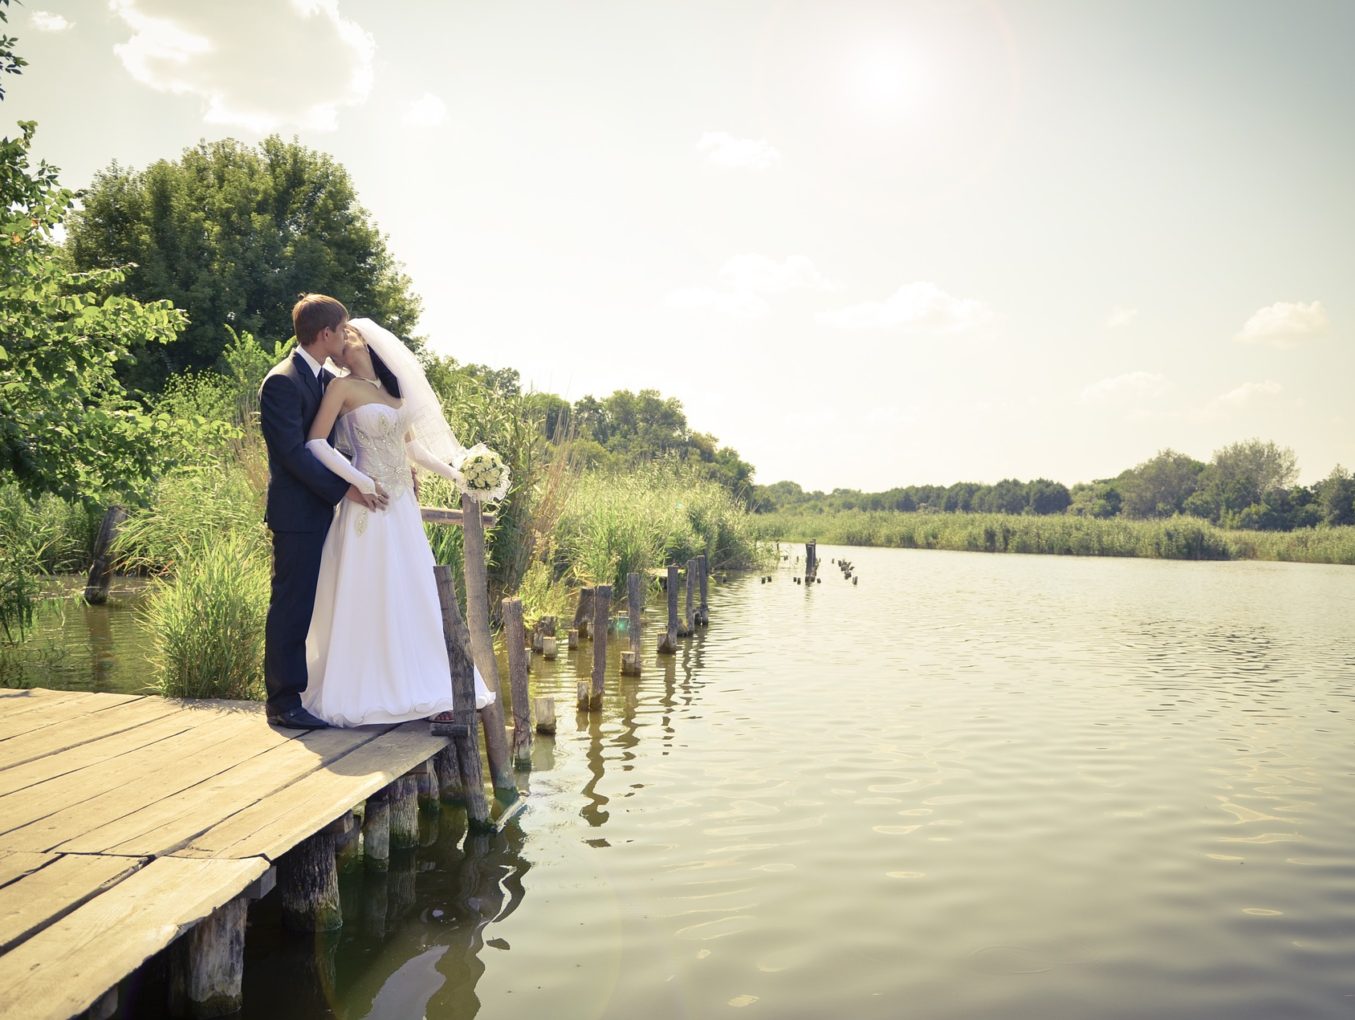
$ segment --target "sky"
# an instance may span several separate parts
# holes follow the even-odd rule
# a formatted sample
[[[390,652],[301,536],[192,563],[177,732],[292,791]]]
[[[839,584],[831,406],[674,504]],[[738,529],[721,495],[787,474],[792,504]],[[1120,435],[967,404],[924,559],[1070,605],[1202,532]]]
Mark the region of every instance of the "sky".
[[[787,479],[822,490],[1044,477],[1070,484],[1114,475],[1169,448],[1206,460],[1223,445],[1255,437],[1294,449],[1306,484],[1355,463],[1355,68],[1355,5],[1344,0],[949,0],[945,1],[593,0],[232,0],[37,0],[9,7],[9,30],[30,67],[8,82],[1,131],[23,118],[38,121],[35,149],[77,189],[112,162],[138,169],[206,140],[284,135],[341,161],[425,305],[419,331],[440,354],[520,371],[525,385],[570,399],[650,387],[682,401],[691,426],[736,449],[764,484]]]

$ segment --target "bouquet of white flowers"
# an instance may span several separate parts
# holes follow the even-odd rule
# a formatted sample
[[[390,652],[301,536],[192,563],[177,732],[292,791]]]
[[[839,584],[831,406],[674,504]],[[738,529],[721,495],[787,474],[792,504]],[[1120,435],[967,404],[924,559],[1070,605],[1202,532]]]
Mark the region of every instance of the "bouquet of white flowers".
[[[497,453],[481,444],[477,444],[464,455],[457,468],[461,477],[458,486],[463,493],[481,502],[502,500],[509,489],[510,477],[508,467]]]

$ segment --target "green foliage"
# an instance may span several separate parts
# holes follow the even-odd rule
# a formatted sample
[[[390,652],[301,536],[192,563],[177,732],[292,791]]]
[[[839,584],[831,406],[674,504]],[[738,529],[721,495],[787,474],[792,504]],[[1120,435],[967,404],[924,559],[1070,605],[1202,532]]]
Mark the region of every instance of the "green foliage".
[[[1189,499],[1196,491],[1207,465],[1186,455],[1168,449],[1160,452],[1149,460],[1124,473],[1118,480],[1118,489],[1123,496],[1122,511],[1128,516],[1140,518],[1169,517],[1183,512]]]
[[[153,686],[163,695],[188,698],[262,699],[263,693],[261,668],[266,617],[270,591],[270,560],[265,538],[258,534],[230,531],[178,562],[174,575],[154,581],[144,609],[147,631],[153,638]]]
[[[1100,519],[1088,516],[1019,516],[996,514],[911,513],[846,511],[831,513],[785,511],[758,517],[758,534],[766,540],[801,541],[816,539],[822,543],[962,551],[1035,553],[1059,555],[1116,556],[1198,560],[1253,558],[1355,564],[1355,527],[1323,528],[1274,535],[1224,530],[1187,515],[1157,520]]]
[[[80,270],[123,269],[122,293],[145,300],[167,299],[187,311],[190,321],[178,343],[160,348],[127,370],[126,379],[139,390],[157,391],[171,373],[217,368],[227,340],[223,325],[278,339],[292,336],[290,313],[300,291],[328,292],[404,337],[415,329],[421,305],[371,217],[358,202],[349,173],[329,156],[274,136],[253,147],[228,138],[187,149],[177,161],[162,160],[139,172],[113,165],[98,174],[69,225],[66,249],[74,266]]]
[[[609,584],[624,589],[627,573],[641,572],[706,553],[713,568],[750,567],[761,561],[762,551],[753,532],[752,518],[742,503],[716,482],[687,467],[671,464],[659,464],[624,472],[587,474],[574,486],[553,535],[561,573],[567,570],[578,584]]]
[[[16,55],[13,49],[15,38],[7,35],[0,35],[0,75],[7,74],[18,74],[27,63],[23,58]],[[8,18],[7,8],[10,0],[0,0],[0,23],[7,22]],[[5,96],[3,77],[0,77],[0,100]]]

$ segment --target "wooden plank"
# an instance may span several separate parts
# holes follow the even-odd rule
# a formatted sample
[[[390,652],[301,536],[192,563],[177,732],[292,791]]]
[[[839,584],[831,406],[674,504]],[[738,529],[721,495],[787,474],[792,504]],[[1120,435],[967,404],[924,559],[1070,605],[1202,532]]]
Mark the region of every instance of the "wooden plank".
[[[0,743],[0,768],[6,768],[53,754],[116,733],[131,729],[148,721],[171,714],[178,710],[175,702],[157,698],[142,698],[71,719],[68,725],[48,725],[33,732],[12,737]]]
[[[428,723],[420,721],[403,724],[282,791],[226,820],[197,837],[184,849],[175,853],[179,856],[236,858],[260,855],[272,861],[367,797],[447,746],[446,738],[431,735]]]
[[[39,869],[56,860],[59,854],[9,851],[0,851],[0,888]]]
[[[193,860],[170,857],[158,859],[0,957],[0,1020],[63,1020],[89,1007],[106,991],[193,925],[238,895],[268,868],[268,863],[258,858],[238,860]]]
[[[11,709],[8,703],[0,702],[0,740],[6,740],[42,728],[72,721],[116,706],[146,699],[147,695],[130,695],[105,693],[71,692],[85,695],[71,699],[41,699],[20,708]]]
[[[157,856],[173,851],[218,822],[283,789],[381,735],[385,729],[372,727],[360,729],[332,729],[315,731],[266,750],[196,784],[100,826],[93,827],[54,848],[58,852],[119,854]]]
[[[463,509],[424,507],[420,507],[421,518],[424,522],[438,524],[460,526],[464,524]],[[492,527],[496,522],[496,515],[487,513],[481,513],[482,527]]]
[[[145,859],[108,856],[64,855],[37,871],[0,889],[0,952],[7,952],[24,939],[75,909],[101,891],[133,873],[145,863]]]
[[[0,702],[0,711],[6,719],[12,718],[49,708],[64,703],[75,703],[95,696],[89,692],[77,691],[54,691],[38,688],[34,688],[16,692],[17,696]]]
[[[200,728],[134,752],[119,760],[117,769],[87,769],[0,799],[0,848],[20,850],[49,850],[84,831],[127,814],[206,779],[263,750],[287,739],[251,716],[227,716],[217,726]],[[70,799],[51,797],[53,787],[69,791]]]
[[[0,770],[0,797],[49,781],[78,770],[116,761],[120,757],[146,746],[207,724],[210,720],[200,713],[173,713],[132,729],[118,733],[48,756]]]

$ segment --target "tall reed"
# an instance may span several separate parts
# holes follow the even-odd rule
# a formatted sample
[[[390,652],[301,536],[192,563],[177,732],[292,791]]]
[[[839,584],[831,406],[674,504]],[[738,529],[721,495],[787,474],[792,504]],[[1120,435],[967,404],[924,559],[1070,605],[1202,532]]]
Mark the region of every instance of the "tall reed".
[[[758,516],[757,533],[767,540],[802,541],[813,539],[834,544],[971,551],[1208,560],[1263,559],[1355,564],[1355,527],[1322,528],[1285,532],[1225,531],[1197,518],[1181,516],[1160,520],[1101,519],[1076,516],[1029,516],[937,512],[844,511],[826,514],[782,512]]]

